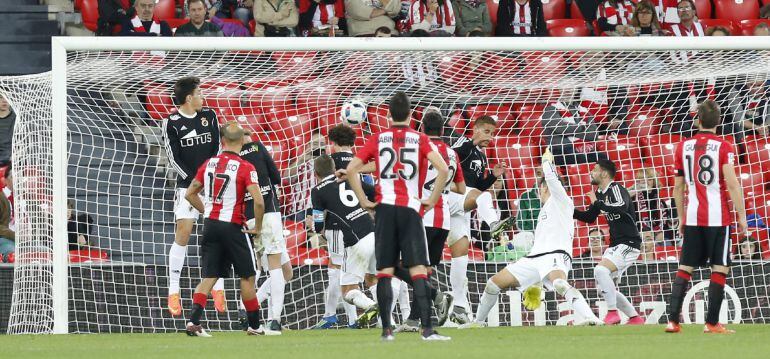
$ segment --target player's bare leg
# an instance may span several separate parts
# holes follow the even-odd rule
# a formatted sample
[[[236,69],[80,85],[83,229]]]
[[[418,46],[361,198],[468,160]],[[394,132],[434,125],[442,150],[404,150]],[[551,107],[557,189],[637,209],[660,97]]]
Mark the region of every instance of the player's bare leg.
[[[706,323],[704,329],[704,333],[721,334],[730,334],[735,333],[735,331],[724,327],[719,321],[719,314],[721,309],[721,305],[724,298],[724,289],[726,278],[729,273],[729,267],[720,265],[714,265],[711,269],[710,282],[708,290],[708,307],[706,319]]]
[[[608,313],[604,319],[604,324],[611,325],[619,324],[621,319],[617,309],[621,309],[625,315],[629,317],[629,323],[633,324],[643,323],[643,320],[630,302],[624,295],[617,290],[615,280],[612,276],[618,270],[615,264],[607,258],[603,258],[600,262],[594,269],[594,276],[597,286],[605,300],[608,309]]]
[[[450,246],[451,255],[450,278],[451,292],[454,303],[454,310],[449,314],[449,318],[453,321],[461,325],[471,322],[468,313],[470,306],[467,299],[467,293],[465,283],[467,279],[468,255],[470,243],[466,235]]]
[[[495,200],[490,192],[486,191],[481,191],[475,188],[469,188],[464,203],[464,210],[467,212],[477,208],[479,218],[489,226],[490,230],[490,235],[492,239],[498,238],[503,232],[512,228],[515,220],[512,216],[500,221],[499,215],[495,209],[494,204]]]
[[[676,276],[672,285],[672,292],[669,300],[668,315],[668,323],[665,331],[669,333],[679,333],[681,330],[680,323],[680,317],[683,300],[689,286],[692,274],[694,268],[690,266],[680,265],[676,274]]]
[[[576,321],[572,321],[576,325],[584,324],[593,325],[601,325],[602,321],[596,316],[580,291],[571,286],[567,280],[567,274],[560,270],[554,270],[547,275],[547,279],[550,280],[553,285],[555,292],[571,304],[574,312],[578,317]]]

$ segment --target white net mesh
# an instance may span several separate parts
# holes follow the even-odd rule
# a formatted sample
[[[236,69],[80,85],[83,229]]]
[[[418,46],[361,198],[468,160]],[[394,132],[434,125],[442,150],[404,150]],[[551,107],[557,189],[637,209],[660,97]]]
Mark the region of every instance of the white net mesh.
[[[467,284],[474,309],[486,279],[527,250],[515,234],[533,228],[535,199],[519,199],[533,188],[541,151],[549,144],[562,143],[561,170],[578,207],[588,204],[589,170],[597,153],[603,153],[619,165],[617,180],[637,191],[634,196],[645,238],[640,261],[626,273],[619,288],[651,322],[661,321],[680,246],[672,218],[673,144],[692,133],[692,105],[707,98],[716,99],[724,111],[720,131],[735,143],[748,212],[756,216],[748,245],[737,245],[744,237],[733,234],[735,254],[747,259],[738,261],[727,284],[735,290],[735,300],[726,300],[728,319],[764,323],[770,318],[768,282],[770,252],[767,229],[758,222],[767,220],[769,142],[764,135],[768,119],[768,79],[770,51],[702,51],[696,54],[661,51],[574,52],[344,51],[290,52],[238,51],[207,52],[69,51],[68,55],[68,198],[74,202],[75,212],[92,216],[91,252],[71,257],[68,325],[71,332],[160,332],[181,330],[185,320],[171,318],[165,309],[168,249],[174,237],[173,208],[174,174],[160,145],[160,120],[174,108],[170,94],[175,80],[190,75],[201,77],[206,106],[215,108],[220,120],[235,120],[253,131],[271,150],[283,178],[280,198],[290,256],[295,267],[293,280],[287,285],[284,324],[295,329],[312,327],[323,314],[323,289],[326,285],[325,251],[307,237],[303,222],[311,183],[311,153],[325,145],[327,130],[340,122],[340,107],[351,98],[368,103],[368,122],[354,127],[360,138],[388,126],[386,99],[397,90],[407,91],[415,108],[415,128],[425,106],[438,106],[446,117],[448,141],[472,134],[472,119],[489,114],[499,121],[497,138],[487,152],[492,163],[507,162],[509,167],[495,194],[502,217],[517,216],[517,229],[505,234],[500,242],[490,241],[484,229],[475,231]],[[19,215],[14,300],[9,333],[50,332],[50,264],[47,259],[20,260],[24,253],[50,253],[51,221],[45,206],[50,196],[50,121],[48,76],[0,80],[0,91],[6,92],[20,115],[14,144]],[[596,225],[577,224],[572,277],[598,312],[603,307],[593,281],[592,269],[602,244],[588,240],[597,227],[607,240],[607,222],[601,217]],[[543,312],[518,314],[516,298],[502,300],[499,324],[565,324],[568,311],[548,293]],[[192,287],[199,278],[198,225],[193,232],[181,285],[184,309],[191,308]],[[212,331],[237,328],[235,280],[227,279],[228,312],[223,315],[207,309],[205,320]],[[686,308],[689,320],[702,321],[705,291],[696,289]],[[555,135],[564,126],[543,121],[543,114],[572,123],[577,131]],[[448,268],[442,264],[437,277],[442,289],[448,289]]]

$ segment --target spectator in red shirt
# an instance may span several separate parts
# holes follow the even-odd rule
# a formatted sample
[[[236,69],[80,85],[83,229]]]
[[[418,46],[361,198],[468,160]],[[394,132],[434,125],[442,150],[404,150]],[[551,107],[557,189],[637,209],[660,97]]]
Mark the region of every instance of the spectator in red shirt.
[[[433,35],[444,36],[451,36],[455,33],[456,21],[452,3],[448,0],[412,0],[408,14],[407,25],[411,31],[422,30],[429,32]]]
[[[634,3],[629,0],[608,0],[599,4],[597,10],[597,21],[599,28],[602,32],[607,32],[616,31],[616,27],[620,26],[624,27],[630,25],[635,6]]]
[[[303,36],[344,36],[345,24],[345,9],[343,0],[299,0],[299,27]]]

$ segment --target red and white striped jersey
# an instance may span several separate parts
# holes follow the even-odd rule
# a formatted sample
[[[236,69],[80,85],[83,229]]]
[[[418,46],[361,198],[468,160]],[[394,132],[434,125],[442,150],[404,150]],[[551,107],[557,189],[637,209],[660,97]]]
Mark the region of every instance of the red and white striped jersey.
[[[461,166],[459,166],[458,154],[440,139],[430,139],[436,147],[439,153],[447,164],[449,171],[448,181],[440,199],[434,207],[434,208],[424,214],[423,218],[424,226],[449,230],[450,228],[450,217],[448,201],[450,188],[452,182],[457,183],[464,182],[464,178]],[[438,173],[433,166],[429,162],[426,176],[426,180],[423,189],[423,198],[428,198],[432,193]]]
[[[677,6],[678,0],[655,0],[654,3],[655,9],[660,23],[668,23],[670,24],[679,23],[680,21],[678,14]]]
[[[597,18],[606,18],[608,23],[612,25],[628,25],[633,15],[635,6],[633,2],[626,0],[619,0],[614,3],[606,1],[599,5],[597,9]]]
[[[675,168],[678,176],[683,176],[687,189],[685,224],[689,226],[726,226],[732,223],[731,213],[728,207],[728,195],[722,169],[723,165],[734,163],[734,153],[733,146],[727,141],[713,133],[707,132],[700,132],[693,137],[685,140],[678,144],[675,154]]]
[[[258,175],[253,165],[242,159],[239,155],[232,152],[224,152],[206,161],[198,170],[195,179],[203,185],[203,197],[205,209],[204,218],[239,224],[243,224],[245,220],[244,209],[244,200],[247,187],[258,184]]]
[[[436,147],[425,134],[413,130],[405,126],[395,126],[376,134],[370,136],[361,150],[356,153],[356,157],[366,163],[374,160],[376,167],[375,174],[379,179],[376,185],[375,202],[412,208],[422,215],[422,208],[420,200],[427,170],[428,164],[427,156],[430,152],[437,151]]]
[[[512,5],[515,11],[514,15],[511,20],[511,27],[514,34],[521,35],[532,35],[532,25],[533,21],[532,16],[532,12],[529,0],[524,4],[520,4],[512,0]]]

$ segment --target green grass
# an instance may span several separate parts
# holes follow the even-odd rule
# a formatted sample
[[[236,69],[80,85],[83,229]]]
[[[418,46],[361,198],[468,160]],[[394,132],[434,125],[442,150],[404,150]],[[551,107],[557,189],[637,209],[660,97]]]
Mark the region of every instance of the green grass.
[[[222,358],[263,359],[287,358],[302,359],[330,358],[345,359],[361,358],[414,359],[475,358],[501,359],[510,358],[547,358],[574,359],[578,358],[647,359],[719,358],[736,359],[770,357],[770,325],[734,325],[730,327],[739,331],[733,335],[705,335],[700,325],[685,326],[682,333],[674,335],[663,333],[663,325],[639,327],[544,327],[496,328],[465,330],[444,329],[442,333],[453,337],[452,342],[422,342],[416,333],[397,334],[395,343],[381,343],[378,330],[286,331],[281,337],[251,337],[239,332],[213,333],[214,338],[190,338],[182,334],[123,334],[36,336],[0,336],[0,358],[98,358],[107,359],[130,358],[185,358],[218,359]]]

